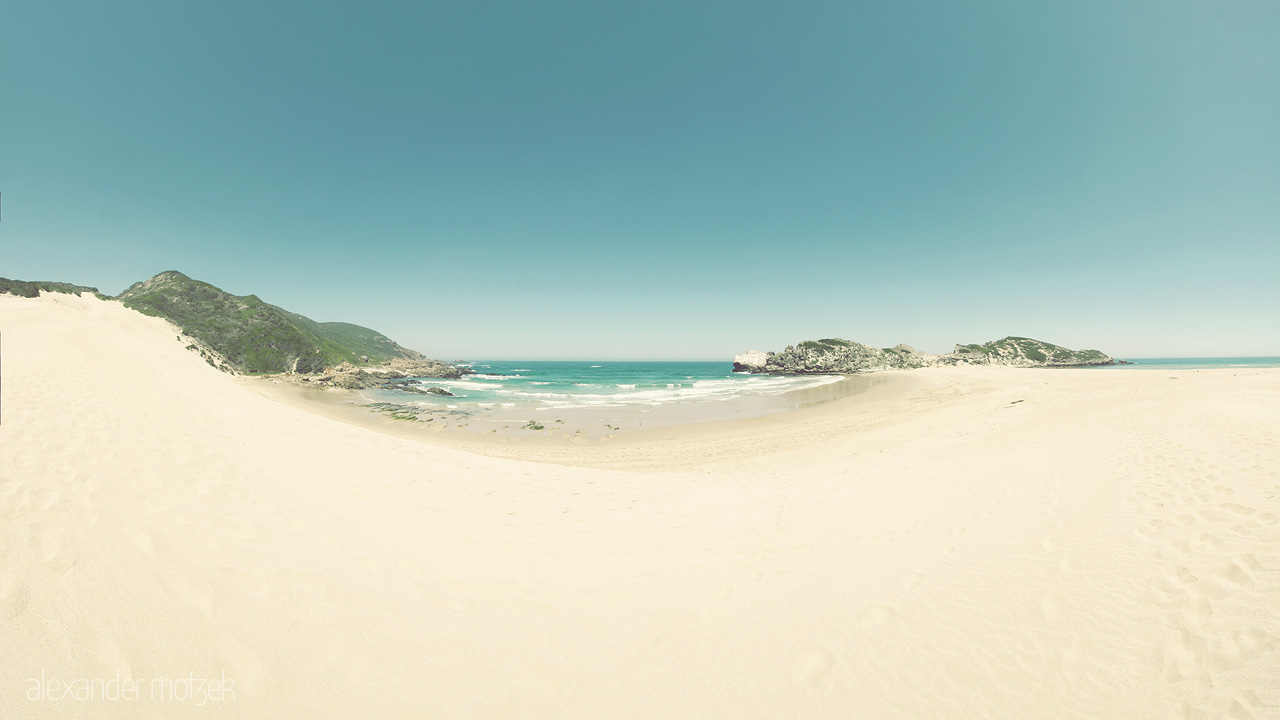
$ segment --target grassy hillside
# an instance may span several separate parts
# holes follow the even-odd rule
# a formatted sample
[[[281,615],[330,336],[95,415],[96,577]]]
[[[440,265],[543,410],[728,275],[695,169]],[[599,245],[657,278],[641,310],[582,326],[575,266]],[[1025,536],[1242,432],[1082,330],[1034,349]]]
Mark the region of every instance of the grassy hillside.
[[[207,283],[195,280],[175,271],[165,271],[146,281],[135,284],[117,296],[126,306],[146,314],[165,318],[179,326],[186,335],[196,338],[223,356],[232,367],[243,372],[315,372],[344,362],[361,363],[360,356],[367,356],[372,363],[399,357],[420,360],[421,354],[403,347],[376,331],[348,323],[320,323],[264,302],[255,295],[235,296]]]
[[[83,292],[90,292],[96,295],[101,295],[96,287],[79,286],[67,283],[43,281],[23,281],[0,278],[0,294],[12,294],[17,296],[34,298],[39,296],[40,291],[68,294],[79,294]]]

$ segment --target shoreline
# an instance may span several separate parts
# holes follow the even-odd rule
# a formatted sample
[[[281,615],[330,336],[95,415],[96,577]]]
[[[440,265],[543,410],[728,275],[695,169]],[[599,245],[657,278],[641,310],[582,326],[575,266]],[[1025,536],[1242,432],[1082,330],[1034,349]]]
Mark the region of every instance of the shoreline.
[[[1044,392],[1058,397],[1067,388],[1107,388],[1115,386],[1110,373],[1096,373],[1094,368],[1053,368],[1057,373],[1028,373],[1032,368],[974,366],[963,368],[932,368],[878,371],[850,378],[878,376],[881,381],[859,393],[755,417],[731,418],[635,430],[605,440],[577,441],[542,433],[515,438],[457,432],[424,430],[409,423],[388,419],[361,407],[345,404],[327,391],[293,392],[294,388],[261,387],[254,392],[338,422],[417,443],[496,458],[566,466],[650,472],[724,469],[748,462],[804,462],[804,452],[849,441],[864,434],[907,422],[926,410],[939,411],[938,403],[963,395],[991,395],[981,415],[959,415],[948,421],[957,427],[991,421],[1007,411],[1040,413],[1042,401],[1028,402]],[[1280,368],[1191,368],[1175,370],[1147,367],[1139,378],[1145,383],[1181,379],[1268,375],[1280,379]],[[797,458],[795,448],[807,448]]]
[[[562,429],[503,434],[459,428],[434,429],[427,424],[395,419],[364,406],[345,402],[354,391],[268,383],[268,378],[244,378],[239,381],[254,393],[338,422],[412,441],[494,457],[573,466],[627,468],[674,468],[721,462],[736,457],[763,455],[788,444],[822,441],[856,432],[868,425],[892,421],[884,411],[887,404],[923,394],[934,398],[946,394],[945,386],[957,373],[974,381],[996,382],[1025,394],[1042,385],[1053,385],[1033,370],[1053,370],[1064,378],[1098,376],[1097,367],[1030,368],[983,365],[876,371],[846,375],[840,382],[773,395],[770,410],[737,417],[730,413],[692,413],[677,422],[632,426],[615,434],[576,437]],[[1272,368],[1206,367],[1173,368],[1127,365],[1143,373],[1217,374],[1268,371]],[[643,412],[635,408],[623,408],[623,415],[634,417]],[[702,403],[732,405],[742,399]]]
[[[668,415],[659,422],[644,423],[655,411],[644,406],[624,407],[612,406],[581,413],[590,423],[596,416],[609,414],[610,421],[618,423],[616,433],[592,436],[572,434],[577,424],[568,421],[562,428],[547,422],[551,430],[500,433],[463,427],[438,428],[426,423],[395,419],[363,405],[348,402],[355,392],[272,383],[266,378],[242,378],[239,382],[254,393],[327,418],[397,437],[503,457],[518,457],[527,449],[571,451],[577,449],[607,453],[622,447],[767,431],[775,427],[817,418],[861,402],[871,402],[912,385],[901,370],[873,374],[851,375],[833,383],[783,392],[775,395],[743,396],[734,399],[666,404],[659,411]],[[572,416],[576,413],[568,411],[545,413]]]

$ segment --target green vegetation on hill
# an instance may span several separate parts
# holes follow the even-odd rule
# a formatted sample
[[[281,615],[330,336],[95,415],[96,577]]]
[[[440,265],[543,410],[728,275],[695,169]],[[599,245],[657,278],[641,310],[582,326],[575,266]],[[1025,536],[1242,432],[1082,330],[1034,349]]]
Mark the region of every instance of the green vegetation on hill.
[[[235,296],[207,283],[195,280],[175,271],[165,271],[144,282],[136,283],[118,296],[124,305],[145,314],[165,318],[181,328],[183,333],[200,341],[221,355],[236,371],[257,373],[290,371],[315,372],[346,362],[357,365],[365,355],[371,363],[397,358],[423,359],[419,353],[403,347],[376,331],[348,323],[320,323],[264,302],[255,295]]]
[[[1010,336],[983,344],[956,345],[953,355],[962,359],[979,358],[984,361],[1018,362],[1024,360],[1031,363],[1052,366],[1066,366],[1110,364],[1115,361],[1100,351],[1090,349],[1075,351],[1054,344],[1023,337]]]
[[[39,281],[25,281],[0,278],[0,294],[11,294],[23,297],[33,298],[39,296],[40,291],[77,295],[84,292],[90,292],[96,295],[101,296],[97,288],[59,282]]]
[[[850,347],[852,342],[837,338],[827,338],[814,341],[805,341],[800,343],[798,347],[803,350],[815,351],[819,352],[828,351],[834,351]]]
[[[776,353],[753,351],[735,358],[734,371],[777,374],[846,373],[891,369],[908,369],[933,366],[964,364],[973,365],[1000,365],[1018,367],[1063,367],[1109,365],[1118,362],[1097,350],[1074,350],[1029,338],[1012,336],[982,344],[956,345],[953,353],[942,355],[924,353],[904,344],[889,348],[876,348],[859,343],[836,338],[805,341]]]

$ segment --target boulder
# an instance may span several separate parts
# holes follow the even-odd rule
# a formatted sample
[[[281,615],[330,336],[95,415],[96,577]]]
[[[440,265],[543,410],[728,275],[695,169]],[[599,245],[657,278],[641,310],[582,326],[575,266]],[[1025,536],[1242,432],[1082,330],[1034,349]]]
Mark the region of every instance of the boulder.
[[[763,372],[768,360],[770,354],[757,350],[750,350],[745,353],[735,356],[733,366],[733,372]]]

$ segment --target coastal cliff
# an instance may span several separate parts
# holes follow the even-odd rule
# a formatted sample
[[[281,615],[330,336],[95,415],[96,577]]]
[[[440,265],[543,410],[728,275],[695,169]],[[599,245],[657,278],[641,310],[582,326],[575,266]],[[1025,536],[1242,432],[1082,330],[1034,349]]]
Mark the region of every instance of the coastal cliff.
[[[754,350],[734,357],[734,372],[769,374],[843,374],[881,370],[904,369],[949,365],[997,365],[1019,367],[1076,367],[1109,365],[1122,363],[1096,350],[1073,350],[1049,343],[1028,338],[1012,336],[982,344],[957,345],[952,353],[938,355],[922,352],[904,344],[889,348],[876,348],[856,342],[835,338],[803,342],[777,353]]]

